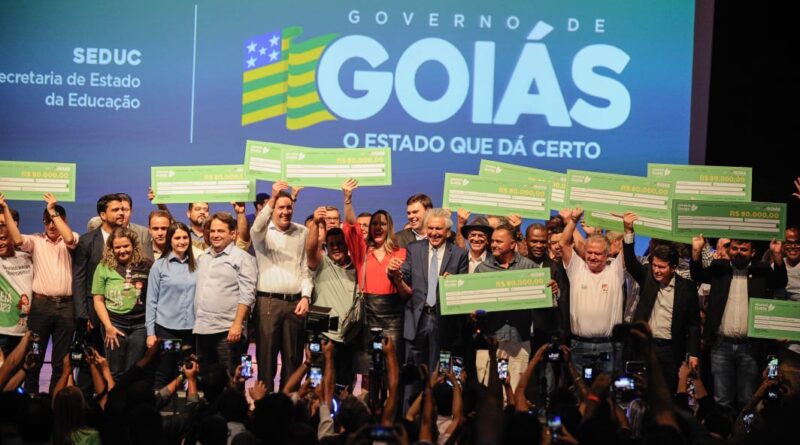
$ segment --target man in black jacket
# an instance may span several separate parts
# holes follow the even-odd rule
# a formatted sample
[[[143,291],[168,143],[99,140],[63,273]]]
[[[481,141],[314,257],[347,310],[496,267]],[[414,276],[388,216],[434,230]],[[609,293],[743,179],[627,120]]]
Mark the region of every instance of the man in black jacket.
[[[705,240],[701,235],[693,238],[690,268],[692,279],[701,283],[711,283],[703,335],[704,343],[711,346],[711,368],[714,378],[715,401],[719,404],[735,408],[737,400],[740,409],[748,402],[755,390],[760,370],[759,363],[762,353],[759,342],[747,337],[749,298],[770,298],[773,290],[783,288],[787,282],[787,272],[782,257],[782,243],[773,239],[770,245],[773,264],[753,260],[755,252],[751,241],[732,239],[729,249],[729,259],[715,259],[707,268],[703,268],[701,255]]]
[[[626,270],[640,286],[640,297],[633,316],[634,321],[644,320],[650,325],[653,335],[653,342],[658,360],[670,391],[674,394],[678,384],[678,370],[688,353],[689,357],[688,362],[693,369],[697,370],[700,345],[700,317],[696,286],[694,282],[683,278],[675,273],[679,258],[676,248],[666,245],[657,246],[649,255],[649,269],[637,260],[634,250],[634,222],[639,218],[635,213],[627,212],[623,218],[625,231],[623,248]]]

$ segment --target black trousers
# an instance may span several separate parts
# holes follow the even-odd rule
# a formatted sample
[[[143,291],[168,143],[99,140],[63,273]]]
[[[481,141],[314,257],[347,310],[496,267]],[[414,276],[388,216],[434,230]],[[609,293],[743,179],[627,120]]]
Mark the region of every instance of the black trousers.
[[[178,376],[180,363],[184,354],[180,351],[163,351],[158,357],[155,373],[153,389],[158,390],[162,388],[168,384]],[[186,330],[181,330],[169,329],[156,324],[155,329],[156,336],[161,339],[180,339],[184,347],[188,345],[192,347],[191,352],[195,353],[195,336],[190,329]]]
[[[676,393],[678,381],[678,370],[681,364],[676,361],[673,347],[671,343],[664,343],[660,344],[656,343],[654,344],[656,356],[661,368],[666,383],[671,395]]]
[[[228,342],[227,337],[228,331],[212,334],[197,334],[196,339],[197,351],[198,359],[201,365],[201,370],[206,366],[216,363],[222,363],[233,376],[237,366],[240,365],[240,357],[244,349],[245,341],[243,336],[238,342],[232,343]]]
[[[289,302],[284,300],[266,297],[257,297],[254,314],[257,321],[256,333],[258,377],[271,389],[277,370],[279,352],[281,357],[281,370],[280,387],[286,382],[303,361],[303,346],[306,340],[304,332],[302,319],[293,313],[298,301]]]
[[[39,376],[48,343],[52,338],[53,348],[51,355],[52,372],[49,392],[51,393],[63,371],[63,360],[69,349],[75,328],[74,313],[74,307],[71,299],[56,301],[41,297],[33,297],[31,301],[31,307],[28,319],[28,329],[39,336],[40,359],[35,369],[27,374],[25,382],[25,388],[30,393],[39,393]]]

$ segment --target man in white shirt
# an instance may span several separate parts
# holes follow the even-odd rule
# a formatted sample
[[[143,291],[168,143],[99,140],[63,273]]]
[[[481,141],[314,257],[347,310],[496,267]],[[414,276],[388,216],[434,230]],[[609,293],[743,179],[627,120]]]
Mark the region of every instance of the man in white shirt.
[[[309,308],[313,284],[307,264],[305,246],[308,229],[304,226],[291,221],[294,202],[287,190],[290,186],[285,182],[279,181],[273,184],[271,198],[255,218],[250,232],[258,266],[257,293],[255,315],[258,321],[257,332],[257,346],[259,380],[269,383],[274,379],[277,368],[277,355],[281,353],[281,384],[285,383],[303,360],[303,319]]]
[[[624,282],[624,265],[623,256],[619,255],[610,263],[606,263],[609,257],[610,245],[604,235],[594,234],[585,239],[585,259],[576,254],[571,245],[574,230],[583,212],[579,207],[573,210],[563,210],[559,213],[567,223],[559,241],[562,253],[562,259],[570,284],[569,309],[570,307],[571,357],[574,365],[582,374],[584,365],[593,364],[595,369],[604,372],[610,372],[620,367],[618,362],[621,358],[621,344],[612,341],[613,327],[622,322],[624,303],[623,290]]]

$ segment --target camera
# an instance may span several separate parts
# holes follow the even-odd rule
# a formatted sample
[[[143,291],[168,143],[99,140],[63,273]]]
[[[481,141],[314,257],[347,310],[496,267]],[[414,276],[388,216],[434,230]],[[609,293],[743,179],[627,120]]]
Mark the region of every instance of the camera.
[[[72,342],[70,343],[69,352],[70,362],[72,367],[78,367],[84,359],[84,352],[86,348],[86,333],[87,319],[82,318],[78,318],[76,322],[76,329],[73,334]]]
[[[374,441],[394,441],[395,438],[392,429],[387,427],[381,426],[374,426],[370,428],[370,439]]]
[[[455,376],[458,381],[460,381],[463,368],[463,357],[453,356],[452,359],[452,369]]]
[[[451,363],[450,364],[451,357],[451,353],[448,351],[441,351],[439,355],[439,374],[445,374],[449,372]]]
[[[383,344],[382,342],[385,337],[383,335],[383,329],[378,327],[370,328],[370,332],[372,336],[371,342],[372,346],[372,352],[381,352],[383,348]]]
[[[308,341],[308,347],[311,354],[314,355],[321,354],[322,351],[321,346],[321,337],[318,335],[310,335]]]
[[[241,377],[248,378],[252,377],[252,356],[247,354],[241,354]]]
[[[339,318],[330,316],[331,307],[310,306],[309,310],[305,317],[304,326],[305,331],[311,336],[317,336],[324,332],[337,331],[339,327]]]
[[[629,375],[634,374],[645,375],[647,368],[645,363],[641,361],[626,361],[625,366],[625,373]]]
[[[32,342],[30,343],[31,347],[31,351],[34,356],[38,359],[40,355],[40,351],[39,344],[36,342]]]
[[[624,375],[619,377],[613,382],[613,386],[616,391],[624,393],[631,392],[636,390],[635,381],[632,377],[626,376]]]
[[[497,363],[498,375],[500,381],[505,382],[508,378],[508,359],[498,359]]]
[[[767,378],[771,380],[775,380],[778,378],[779,366],[779,361],[778,357],[774,355],[768,356],[767,371]]]
[[[594,371],[594,367],[589,366],[585,366],[583,369],[583,379],[587,384],[591,384],[593,382],[595,374]]]
[[[312,366],[309,371],[309,378],[311,382],[310,386],[313,388],[317,388],[321,384],[322,380],[322,368],[317,366]]]
[[[182,348],[182,339],[164,339],[161,343],[161,351],[166,352],[181,352]]]
[[[561,437],[562,431],[562,425],[560,416],[556,415],[548,415],[547,422],[548,428],[550,432],[551,436],[551,443],[557,443]]]

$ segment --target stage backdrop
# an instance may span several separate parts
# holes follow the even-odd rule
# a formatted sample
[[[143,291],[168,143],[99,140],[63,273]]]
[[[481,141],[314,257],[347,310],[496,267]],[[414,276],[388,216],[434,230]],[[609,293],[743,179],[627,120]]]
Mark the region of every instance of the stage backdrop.
[[[85,221],[95,214],[95,201],[102,193],[124,191],[134,196],[134,222],[146,224],[145,216],[152,208],[145,199],[152,165],[242,164],[246,139],[319,147],[390,147],[393,151],[393,186],[358,189],[355,200],[358,211],[386,208],[402,223],[407,195],[423,191],[440,203],[445,172],[476,173],[482,157],[558,171],[575,169],[646,175],[646,162],[689,163],[693,134],[704,134],[704,99],[707,86],[695,76],[695,99],[693,104],[693,67],[707,64],[707,56],[695,50],[696,5],[694,1],[653,0],[397,1],[181,1],[141,0],[133,2],[11,0],[0,2],[0,160],[77,162],[77,203],[66,205],[74,229],[82,233]],[[321,203],[342,205],[339,191],[308,189],[302,192],[296,218],[302,219]],[[23,230],[39,230],[42,202],[13,202],[23,212]],[[258,191],[269,191],[270,184],[259,182]],[[170,206],[182,218],[183,206]],[[215,204],[212,209],[229,209],[229,205]]]

